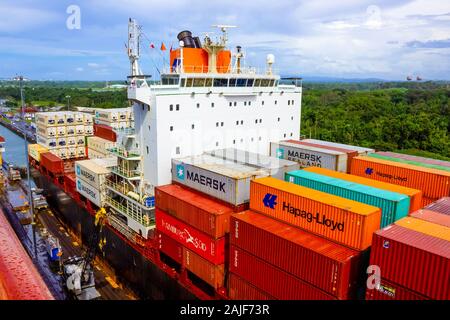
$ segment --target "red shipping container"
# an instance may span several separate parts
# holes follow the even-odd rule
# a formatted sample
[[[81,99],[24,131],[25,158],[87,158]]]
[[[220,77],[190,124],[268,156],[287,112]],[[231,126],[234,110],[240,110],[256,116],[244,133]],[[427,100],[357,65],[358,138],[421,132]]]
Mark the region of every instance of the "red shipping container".
[[[444,226],[450,228],[450,215],[448,215],[433,211],[425,209],[421,209],[419,210],[414,212],[410,214],[410,216],[416,218],[420,219]]]
[[[155,213],[156,227],[158,231],[164,233],[187,248],[198,254],[202,257],[215,264],[222,264],[225,260],[225,237],[216,240],[194,228],[166,213],[157,207],[156,206]]]
[[[41,154],[40,162],[41,166],[48,170],[50,172],[54,174],[63,174],[64,172],[64,163],[62,159],[52,153],[48,152],[46,152]]]
[[[95,124],[94,122],[94,135],[110,141],[115,142],[117,141],[117,136],[115,132],[112,127],[102,124]]]
[[[238,276],[230,272],[228,279],[228,295],[230,299],[235,300],[276,300],[273,297],[257,288]]]
[[[437,200],[432,203],[431,203],[424,207],[424,209],[425,209],[437,212],[443,214],[450,215],[450,197],[444,197],[442,198]]]
[[[366,300],[427,300],[427,298],[399,285],[389,282],[384,279],[380,279],[380,283],[378,287],[373,289],[366,289]]]
[[[180,264],[182,264],[183,260],[183,249],[182,245],[168,236],[161,232],[157,232],[156,238],[157,238],[158,249],[163,253],[171,258],[175,261]]]
[[[319,289],[294,276],[235,246],[230,246],[230,263],[229,270],[263,291],[277,299],[288,300],[332,300],[336,298]]]
[[[381,230],[377,231],[374,235],[370,261],[370,265],[377,265],[381,271],[381,277],[392,283],[396,283],[409,289],[432,299],[450,300],[450,242],[440,238],[435,237],[397,225],[391,225]]]
[[[288,140],[287,142],[296,144],[309,146],[330,150],[342,152],[347,154],[347,173],[350,172],[352,158],[353,158],[359,155],[358,151],[342,148],[336,147],[317,144],[314,143],[295,140]]]
[[[233,213],[232,209],[213,200],[204,196],[200,193],[177,185],[172,184],[155,188],[155,199],[156,207],[172,215],[186,223],[211,236],[217,239],[222,237],[229,232],[229,220],[231,213]]]
[[[343,246],[323,238],[251,211],[232,215],[231,219],[230,244],[234,245],[319,288],[340,299],[348,299],[355,298],[357,281],[362,262],[362,253]]]
[[[213,264],[195,253],[187,248],[183,247],[183,264],[186,268],[188,270],[207,283],[211,286],[216,289],[220,288],[224,286],[225,278],[225,265],[223,264],[217,265]]]

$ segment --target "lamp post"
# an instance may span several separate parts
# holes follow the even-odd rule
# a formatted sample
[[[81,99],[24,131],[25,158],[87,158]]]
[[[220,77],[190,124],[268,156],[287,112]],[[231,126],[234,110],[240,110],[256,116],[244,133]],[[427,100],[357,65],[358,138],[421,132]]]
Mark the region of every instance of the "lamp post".
[[[70,100],[71,96],[69,95],[68,94],[65,98],[67,99],[67,111],[70,111]]]
[[[33,238],[34,257],[37,258],[37,248],[36,241],[35,226],[34,205],[32,191],[30,171],[30,167],[28,159],[28,146],[27,133],[25,117],[25,106],[23,88],[23,84],[24,76],[18,76],[13,79],[19,82],[21,101],[21,112],[23,127],[22,126],[23,131],[23,135],[25,148],[25,154],[27,173],[29,202],[30,206],[31,222]]]

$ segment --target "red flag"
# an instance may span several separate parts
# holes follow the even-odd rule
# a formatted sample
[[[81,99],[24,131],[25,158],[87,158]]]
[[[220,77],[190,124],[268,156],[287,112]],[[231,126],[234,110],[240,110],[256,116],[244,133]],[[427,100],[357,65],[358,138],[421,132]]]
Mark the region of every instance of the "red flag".
[[[163,42],[161,45],[160,51],[161,50],[162,51],[166,51],[166,48]]]
[[[150,45],[150,48],[153,48],[151,49],[155,48],[154,44],[152,42]]]

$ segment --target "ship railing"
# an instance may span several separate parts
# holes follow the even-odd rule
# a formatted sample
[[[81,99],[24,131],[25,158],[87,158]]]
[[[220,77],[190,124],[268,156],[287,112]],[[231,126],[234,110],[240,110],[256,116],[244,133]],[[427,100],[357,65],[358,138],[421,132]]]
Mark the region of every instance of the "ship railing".
[[[139,171],[141,170],[131,170],[118,166],[114,166],[116,167],[112,167],[111,170],[112,172],[118,174],[127,178],[133,178],[140,177],[141,172]]]
[[[105,185],[115,190],[124,195],[126,195],[130,192],[135,192],[137,191],[128,184],[122,184],[114,182],[109,179],[106,179],[105,181]]]
[[[124,198],[126,205],[120,203],[108,195],[106,195],[105,200],[108,204],[120,213],[133,219],[142,225],[146,227],[150,227],[150,226],[154,225],[154,221],[147,215],[143,213],[141,208]]]
[[[138,242],[136,238],[137,234],[122,221],[118,218],[113,215],[108,216],[108,220],[111,226],[123,235],[129,240],[133,242],[133,243],[137,243]]]
[[[238,68],[237,66],[216,66],[215,74],[232,74],[255,75],[275,75],[279,74],[279,69],[272,68],[270,72],[268,68],[246,67],[242,66]],[[197,73],[202,74],[207,73],[211,73],[208,66],[200,65],[185,65],[182,67],[163,67],[161,74],[172,74],[193,73]]]
[[[126,148],[122,147],[115,147],[108,149],[109,152],[117,155],[123,157],[127,158],[138,157],[140,156],[139,152],[140,151],[136,149],[128,150]]]
[[[118,133],[120,134],[129,135],[134,135],[135,133],[135,131],[134,127],[129,127],[125,128],[114,128],[113,130]]]

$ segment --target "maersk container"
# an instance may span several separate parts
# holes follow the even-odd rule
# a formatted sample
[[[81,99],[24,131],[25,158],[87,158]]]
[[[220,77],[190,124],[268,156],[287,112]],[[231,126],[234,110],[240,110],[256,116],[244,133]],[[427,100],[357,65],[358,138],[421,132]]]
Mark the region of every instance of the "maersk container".
[[[417,211],[410,214],[410,216],[415,218],[424,220],[433,223],[437,224],[450,228],[450,215],[448,215],[433,211],[425,209],[421,209]]]
[[[275,300],[275,298],[266,293],[259,289],[240,277],[232,273],[229,273],[228,278],[228,283],[227,287],[228,291],[228,297],[232,300]]]
[[[371,153],[367,156],[385,160],[392,161],[402,163],[418,166],[429,168],[433,169],[446,171],[450,172],[450,167],[440,165],[425,163],[420,161],[416,161],[400,158],[387,156],[377,153]]]
[[[331,240],[357,250],[365,250],[370,246],[373,232],[379,229],[381,216],[381,210],[376,207],[340,197],[272,178],[262,178],[251,181],[250,209],[264,214]]]
[[[55,126],[57,125],[56,120],[56,114],[53,112],[37,112],[35,115],[35,121],[37,125],[43,125],[44,127],[51,126]]]
[[[304,139],[300,141],[309,142],[316,144],[341,148],[358,151],[359,155],[368,155],[366,154],[371,153],[375,152],[375,149],[357,146],[327,141],[314,139]]]
[[[179,159],[172,159],[172,180],[177,183],[184,185],[236,206],[243,204],[249,201],[250,195],[250,181],[256,178],[269,175],[268,171],[260,168],[227,160],[220,159],[209,155],[201,155],[199,156],[187,157]]]
[[[424,163],[437,165],[441,166],[450,167],[450,161],[439,160],[430,158],[423,157],[404,154],[391,152],[379,152],[381,151],[375,153],[384,156],[386,156],[396,158],[407,160],[414,161],[421,163]]]
[[[158,231],[163,233],[175,240],[190,250],[191,250],[207,260],[214,264],[223,264],[225,261],[225,237],[215,239],[178,219],[175,218],[157,207],[156,206],[155,213],[156,227]]]
[[[237,275],[256,287],[272,296],[276,299],[287,300],[334,300],[334,297],[298,278],[245,251],[236,246],[230,245],[230,272]]]
[[[450,215],[450,197],[442,197],[441,199],[437,200],[432,203],[428,204],[424,209],[426,209],[444,214],[449,215]]]
[[[75,172],[77,177],[80,178],[94,187],[98,189],[104,189],[105,179],[106,181],[106,175],[110,173],[111,171],[105,167],[100,165],[93,160],[82,160],[75,162]]]
[[[76,179],[76,187],[77,191],[87,199],[93,203],[100,208],[103,204],[102,200],[103,202],[104,194],[100,190],[87,183],[83,180],[78,177]]]
[[[68,125],[70,126],[66,126],[66,135],[69,136],[75,136],[76,134],[76,125]]]
[[[94,134],[94,130],[93,125],[85,125],[84,130],[85,135],[92,135]]]
[[[39,136],[46,138],[55,138],[57,135],[57,127],[43,126],[39,124],[38,125],[36,131]]]
[[[350,299],[355,298],[361,269],[364,269],[363,254],[361,253],[323,238],[252,211],[247,211],[232,215],[230,226],[230,243],[299,278],[340,299]]]
[[[294,143],[283,141],[276,143],[271,141],[270,148],[270,152],[271,156],[292,161],[298,162],[301,167],[308,167],[313,166],[322,167],[342,172],[347,172],[347,161],[348,157],[346,153],[303,145],[299,145]]]
[[[370,264],[380,267],[382,277],[391,283],[395,283],[427,297],[432,299],[445,300],[450,300],[450,241],[394,224],[377,231],[374,235],[371,253]]]
[[[409,289],[394,283],[387,281],[381,277],[378,284],[375,287],[366,289],[366,300],[401,300],[399,301],[408,300],[429,300],[425,296],[418,294],[414,292]]]
[[[79,135],[84,135],[85,133],[85,126],[83,125],[76,125],[76,134]]]
[[[58,147],[57,145],[56,138],[49,138],[43,137],[38,134],[36,137],[37,143],[50,150]]]
[[[205,153],[215,157],[219,158],[249,165],[255,166],[259,168],[263,168],[269,170],[269,175],[276,178],[280,179],[284,179],[285,173],[291,171],[300,169],[300,164],[296,162],[278,158],[241,150],[233,148],[229,148],[225,149],[222,149],[210,151],[205,152]]]
[[[382,228],[390,224],[399,219],[407,216],[409,211],[410,203],[410,198],[405,195],[376,188],[331,177],[302,170],[286,173],[286,180],[295,184],[320,191],[360,202],[380,208],[382,212],[380,228]]]
[[[67,141],[65,137],[58,137],[56,140],[57,147],[59,148],[66,147],[67,145]]]

